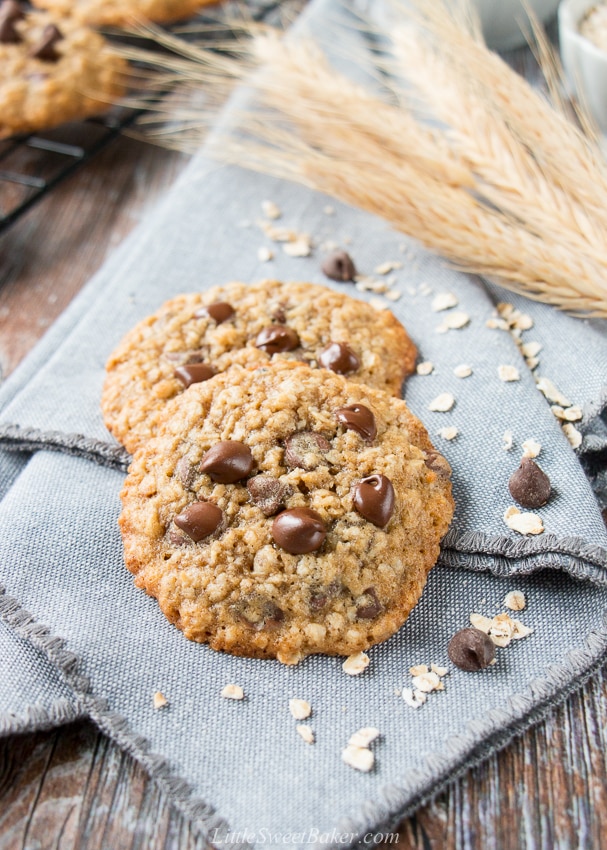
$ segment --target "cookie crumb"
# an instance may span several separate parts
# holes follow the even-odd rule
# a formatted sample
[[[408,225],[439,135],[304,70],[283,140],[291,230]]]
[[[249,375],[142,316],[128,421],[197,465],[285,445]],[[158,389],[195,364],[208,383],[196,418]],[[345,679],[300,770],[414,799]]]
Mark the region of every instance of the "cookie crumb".
[[[518,370],[515,366],[509,365],[500,365],[498,368],[498,375],[501,381],[506,382],[512,382],[520,380],[520,374]]]
[[[300,736],[306,743],[311,744],[315,743],[315,735],[313,730],[311,726],[304,724],[298,724],[296,727],[296,731]]]
[[[257,252],[258,260],[261,262],[266,262],[270,261],[274,258],[274,254],[269,248],[265,246],[261,246]]]
[[[537,388],[539,389],[549,402],[565,407],[572,407],[571,403],[568,399],[555,385],[552,381],[547,378],[543,377],[537,380]]]
[[[342,760],[349,766],[362,772],[368,772],[373,768],[374,762],[374,756],[371,750],[362,747],[348,746],[342,752]]]
[[[537,441],[533,439],[529,439],[522,443],[523,453],[523,457],[532,458],[538,457],[542,449],[541,444]]]
[[[505,512],[503,518],[507,526],[511,529],[523,535],[535,535],[543,533],[544,529],[542,521],[540,517],[533,513],[522,513],[516,506],[511,506]]]
[[[449,672],[449,668],[441,666],[435,664],[431,664],[431,670],[435,673],[441,678],[445,677]]]
[[[412,677],[419,676],[417,675],[422,675],[429,672],[429,669],[427,665],[422,664],[420,665],[415,665],[409,668],[409,672]]]
[[[363,727],[353,734],[348,741],[348,746],[351,746],[361,748],[368,748],[371,742],[375,740],[380,734],[379,729],[372,727]]]
[[[432,400],[428,405],[428,410],[435,412],[448,412],[455,405],[455,397],[450,393],[446,392],[441,394]]]
[[[583,439],[581,432],[571,423],[567,423],[562,426],[562,429],[570,444],[575,450],[580,447],[582,443]]]
[[[557,419],[564,421],[573,422],[580,421],[583,417],[583,413],[580,407],[576,406],[572,406],[566,409],[558,405],[552,405],[551,410]]]
[[[508,430],[504,432],[502,439],[504,444],[503,447],[505,451],[510,451],[513,446],[513,435],[511,431]]]
[[[244,693],[243,688],[239,686],[234,684],[228,684],[222,689],[221,693],[221,697],[226,699],[237,700],[242,700],[244,697]]]
[[[455,376],[462,379],[472,375],[472,370],[470,366],[466,364],[460,364],[454,368],[453,372]]]
[[[511,610],[516,611],[523,610],[526,606],[526,600],[523,592],[516,590],[508,592],[502,604]]]
[[[263,213],[268,219],[275,220],[281,218],[282,212],[278,206],[274,202],[270,200],[264,200],[261,205]]]
[[[307,701],[300,699],[289,699],[289,710],[292,716],[297,720],[302,720],[308,718],[310,715],[312,710],[310,705]]]
[[[414,690],[410,688],[403,688],[402,693],[402,697],[406,704],[415,709],[420,708],[427,700],[427,694],[418,690]]]
[[[449,426],[440,429],[436,432],[438,436],[450,441],[454,439],[459,434],[458,429],[454,426]]]
[[[435,672],[431,671],[413,677],[412,682],[414,688],[424,693],[430,693],[435,690],[440,690],[444,689],[444,685],[440,680],[439,676]]]
[[[423,375],[423,376],[431,374],[434,369],[434,364],[430,361],[423,361],[417,365],[416,371],[418,375]]]
[[[159,709],[164,707],[168,705],[168,701],[164,695],[160,691],[156,691],[153,696],[153,705],[155,709]]]
[[[349,675],[353,676],[361,674],[368,666],[370,661],[369,657],[363,652],[358,652],[346,658],[342,665],[343,670]]]
[[[453,293],[447,292],[436,294],[431,303],[431,310],[434,312],[441,312],[452,308],[458,305],[458,299]]]

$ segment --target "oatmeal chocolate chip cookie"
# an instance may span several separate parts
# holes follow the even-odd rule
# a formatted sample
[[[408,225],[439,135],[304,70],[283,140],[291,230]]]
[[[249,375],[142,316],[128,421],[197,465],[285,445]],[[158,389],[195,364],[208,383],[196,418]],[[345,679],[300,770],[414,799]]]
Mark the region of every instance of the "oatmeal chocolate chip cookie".
[[[201,382],[235,365],[250,366],[278,360],[300,361],[346,375],[352,381],[369,384],[399,396],[403,379],[415,369],[416,349],[404,329],[390,311],[376,309],[365,303],[327,288],[307,283],[283,283],[267,280],[256,284],[231,283],[200,294],[182,295],[166,303],[153,315],[140,322],[124,339],[109,359],[102,401],[104,420],[110,432],[132,453],[154,434],[168,401],[193,384]]]
[[[69,15],[84,23],[91,25],[117,26],[125,25],[138,19],[144,19],[160,23],[166,23],[191,17],[202,7],[219,1],[217,0],[31,0],[35,6],[48,10],[57,15]]]
[[[122,79],[127,67],[125,62],[114,54],[106,42],[99,34],[71,20],[58,21],[44,13],[28,11],[25,6],[13,0],[3,0],[0,8],[0,138],[50,127],[106,110],[108,102],[122,95],[124,89]]]
[[[254,369],[236,368],[190,388],[166,408],[160,434],[136,453],[122,492],[123,509],[119,522],[123,536],[126,566],[135,576],[135,584],[157,598],[163,612],[188,638],[237,655],[271,658],[291,665],[310,653],[351,655],[384,640],[399,629],[418,600],[453,514],[449,464],[433,449],[426,431],[403,401],[333,373],[279,361]]]

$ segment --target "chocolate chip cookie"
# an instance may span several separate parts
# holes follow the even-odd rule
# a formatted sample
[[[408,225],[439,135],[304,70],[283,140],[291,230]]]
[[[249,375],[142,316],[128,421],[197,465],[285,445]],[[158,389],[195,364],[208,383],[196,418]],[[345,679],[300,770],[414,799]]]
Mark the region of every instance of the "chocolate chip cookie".
[[[127,66],[124,60],[115,55],[106,41],[97,33],[71,19],[59,20],[41,12],[31,12],[25,5],[12,0],[2,0],[0,7],[0,139],[19,133],[36,131],[107,110],[107,105],[124,93],[123,81]]]
[[[235,365],[248,366],[280,360],[298,361],[346,375],[351,381],[369,384],[399,396],[403,378],[414,370],[416,349],[401,325],[389,310],[377,310],[365,303],[327,288],[307,283],[283,283],[268,280],[255,284],[231,283],[200,294],[182,295],[166,303],[153,315],[142,321],[125,337],[108,361],[102,406],[106,427],[132,453],[155,433],[167,402],[192,384],[202,381]]]
[[[118,26],[125,25],[134,20],[144,19],[160,23],[166,23],[184,19],[193,15],[202,7],[218,1],[219,0],[32,0],[34,5],[60,15],[70,15],[84,23],[92,25]]]
[[[239,367],[191,387],[166,408],[160,434],[136,453],[122,492],[123,509],[119,522],[123,536],[126,566],[135,576],[135,584],[157,598],[162,611],[188,638],[237,655],[277,659],[290,665],[313,653],[350,655],[388,638],[403,624],[419,597],[453,513],[449,464],[433,447],[422,424],[411,413],[403,401],[334,373],[284,361],[251,369]]]

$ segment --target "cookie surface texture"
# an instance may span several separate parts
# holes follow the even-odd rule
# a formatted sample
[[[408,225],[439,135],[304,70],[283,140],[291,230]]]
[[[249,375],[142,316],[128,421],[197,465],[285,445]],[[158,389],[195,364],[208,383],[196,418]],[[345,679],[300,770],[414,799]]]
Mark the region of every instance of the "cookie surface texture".
[[[193,15],[203,7],[219,1],[217,0],[33,0],[34,5],[60,15],[70,15],[82,22],[91,25],[125,25],[139,19],[144,19],[160,23],[165,23],[184,19]]]
[[[135,455],[121,495],[123,508],[120,520],[127,568],[135,575],[135,583],[157,599],[164,614],[187,638],[236,655],[274,659],[290,665],[313,653],[351,655],[387,638],[400,628],[420,596],[453,513],[449,464],[433,449],[423,425],[410,413],[405,402],[328,372],[288,363],[275,363],[255,369],[236,369],[190,388],[169,406],[162,431]]]
[[[0,68],[0,139],[19,133],[32,132],[56,126],[64,122],[107,111],[108,104],[124,93],[123,81],[127,66],[123,59],[116,56],[101,35],[71,19],[59,20],[44,13],[24,11],[22,15],[9,20],[2,17],[3,3],[0,7]]]
[[[121,342],[108,361],[102,406],[105,423],[112,434],[132,453],[155,433],[168,400],[183,392],[186,386],[237,365],[248,367],[278,360],[300,361],[344,374],[352,381],[364,383],[400,396],[402,380],[414,370],[416,350],[403,327],[389,310],[377,310],[363,302],[327,288],[307,283],[285,283],[269,280],[254,284],[234,283],[214,288],[204,293],[179,296],[166,303],[153,315],[140,322]]]

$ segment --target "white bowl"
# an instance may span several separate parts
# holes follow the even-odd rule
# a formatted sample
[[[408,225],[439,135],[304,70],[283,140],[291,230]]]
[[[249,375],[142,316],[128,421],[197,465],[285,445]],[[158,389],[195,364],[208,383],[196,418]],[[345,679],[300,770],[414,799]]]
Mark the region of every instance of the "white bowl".
[[[576,92],[580,100],[594,118],[602,132],[607,133],[607,52],[600,49],[579,33],[579,25],[586,12],[597,5],[597,0],[563,0],[559,8],[559,31],[562,63],[572,92]]]
[[[525,5],[529,5],[542,23],[546,23],[556,15],[559,0],[527,0],[527,4],[521,0],[475,0],[483,28],[485,39],[489,47],[496,49],[509,49],[523,45],[527,42],[524,27],[529,27],[528,18],[524,9]]]

